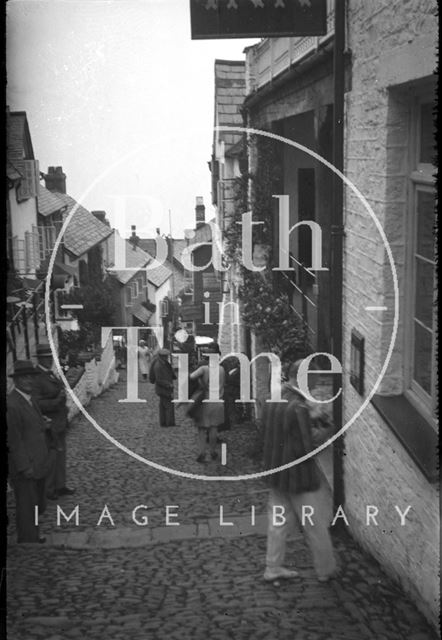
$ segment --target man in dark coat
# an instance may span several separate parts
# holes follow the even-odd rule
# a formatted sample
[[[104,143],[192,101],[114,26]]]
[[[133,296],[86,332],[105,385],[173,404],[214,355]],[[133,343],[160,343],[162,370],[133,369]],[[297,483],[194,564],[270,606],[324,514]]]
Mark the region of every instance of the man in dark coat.
[[[314,565],[319,581],[325,582],[336,573],[336,562],[330,535],[328,530],[330,509],[328,504],[327,493],[315,461],[311,457],[301,463],[267,476],[270,490],[268,508],[268,530],[265,580],[271,581],[280,578],[295,578],[298,572],[289,570],[284,567],[286,538],[291,525],[297,520],[301,523],[304,535],[312,553]],[[297,374],[301,361],[297,361],[289,368],[289,381],[283,385],[281,396],[285,403],[265,403],[263,413],[264,439],[264,470],[274,469],[299,459],[315,449],[312,440],[312,427],[308,407],[303,394],[297,386]]]
[[[225,372],[224,399],[225,418],[223,430],[229,430],[239,421],[240,405],[235,401],[240,398],[240,364],[238,358],[235,356],[231,356],[221,362]]]
[[[159,417],[160,425],[164,427],[175,426],[175,421],[174,406],[172,402],[174,386],[172,381],[177,378],[169,361],[170,351],[166,349],[160,349],[157,355],[152,362],[150,367],[149,378],[150,382],[155,384],[155,392],[159,397]]]
[[[16,506],[17,542],[22,543],[45,542],[44,538],[39,535],[39,528],[35,521],[35,507],[38,506],[38,511],[41,515],[46,508],[45,481],[50,464],[50,457],[45,435],[48,425],[31,395],[32,391],[33,380],[38,374],[31,361],[23,360],[17,360],[14,365],[14,372],[10,375],[14,378],[15,389],[7,396],[7,432],[9,479],[15,495]]]
[[[51,433],[55,456],[54,463],[48,475],[46,486],[47,495],[49,499],[55,500],[60,496],[73,494],[75,490],[66,486],[66,437],[68,426],[68,413],[66,405],[66,396],[63,383],[52,371],[53,359],[49,344],[39,344],[36,353],[38,361],[37,369],[40,375],[34,377],[33,396],[42,413],[51,420]]]

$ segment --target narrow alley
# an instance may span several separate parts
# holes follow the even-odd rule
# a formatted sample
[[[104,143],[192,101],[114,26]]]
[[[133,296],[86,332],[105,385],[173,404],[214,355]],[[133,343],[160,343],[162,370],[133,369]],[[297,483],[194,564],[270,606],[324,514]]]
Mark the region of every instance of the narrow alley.
[[[226,639],[309,640],[430,640],[437,637],[419,612],[395,584],[386,577],[377,563],[361,551],[347,534],[333,534],[342,572],[338,578],[324,585],[317,582],[310,556],[300,531],[295,532],[289,546],[288,564],[299,569],[299,578],[274,585],[263,580],[266,538],[266,487],[262,479],[223,482],[184,478],[161,471],[132,458],[97,431],[83,415],[73,420],[68,435],[68,475],[70,484],[76,488],[76,494],[57,500],[67,518],[78,504],[79,523],[62,519],[57,527],[57,504],[51,501],[40,523],[47,544],[15,544],[13,498],[9,493],[8,614],[8,639],[13,640],[123,639],[138,640],[219,640]],[[148,399],[146,404],[117,403],[126,394],[123,375],[117,384],[92,402],[88,410],[97,423],[124,446],[156,463],[193,474],[234,475],[254,473],[259,467],[259,438],[252,424],[237,425],[226,435],[227,465],[212,461],[203,466],[196,463],[196,432],[182,409],[177,409],[177,427],[159,428],[157,400],[150,383],[140,383],[140,397]],[[220,505],[224,508],[220,525]]]

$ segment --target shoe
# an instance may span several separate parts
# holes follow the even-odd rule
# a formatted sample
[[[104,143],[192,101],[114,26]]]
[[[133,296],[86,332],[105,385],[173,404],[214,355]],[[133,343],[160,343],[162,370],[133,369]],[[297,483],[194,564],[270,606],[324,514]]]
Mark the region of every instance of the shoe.
[[[339,570],[335,570],[335,571],[328,575],[324,576],[320,576],[317,578],[319,583],[326,583],[333,579],[337,578],[339,576],[340,572]]]
[[[287,569],[283,567],[280,567],[271,569],[266,568],[264,575],[264,580],[270,582],[279,579],[293,579],[299,577],[299,573],[296,571]]]
[[[322,576],[318,576],[318,582],[322,583],[326,583],[335,578],[339,577],[340,573],[341,573],[341,569],[338,568],[328,575]]]
[[[205,460],[205,456],[204,454],[200,454],[197,458],[196,461],[200,463],[205,463],[206,459]]]
[[[53,501],[57,500],[58,498],[58,494],[57,492],[53,492],[46,495],[47,499]]]
[[[215,460],[219,457],[218,456],[217,452],[213,452],[209,455],[211,455],[211,459],[214,460]]]
[[[64,488],[59,489],[57,493],[58,493],[58,496],[69,495],[71,495],[75,493],[75,489],[70,488],[66,487],[62,487]]]

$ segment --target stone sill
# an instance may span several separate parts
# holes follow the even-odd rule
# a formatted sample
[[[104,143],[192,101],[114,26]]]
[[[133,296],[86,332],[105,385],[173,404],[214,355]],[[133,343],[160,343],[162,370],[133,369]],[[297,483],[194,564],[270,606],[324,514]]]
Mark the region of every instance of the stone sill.
[[[386,396],[374,395],[371,402],[377,411],[383,418],[430,483],[438,482],[438,435],[432,426],[410,402],[404,395],[394,396]]]

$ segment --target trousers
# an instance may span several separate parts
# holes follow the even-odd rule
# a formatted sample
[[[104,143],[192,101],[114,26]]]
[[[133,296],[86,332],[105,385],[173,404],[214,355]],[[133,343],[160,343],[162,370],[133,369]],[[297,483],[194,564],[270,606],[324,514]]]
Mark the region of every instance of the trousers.
[[[164,396],[159,396],[159,421],[161,426],[175,426],[175,421],[174,406],[172,403],[172,398]]]
[[[40,515],[44,512],[46,505],[45,478],[39,479],[27,479],[21,476],[10,480],[15,495],[16,511],[17,543],[33,543],[38,542],[39,534],[39,527],[35,523],[35,506],[38,506]]]
[[[286,550],[286,542],[288,534],[296,526],[296,522],[301,525],[302,531],[313,558],[314,567],[318,577],[328,577],[334,573],[337,566],[331,538],[328,527],[331,519],[331,511],[327,498],[327,494],[324,484],[316,491],[297,494],[291,494],[272,489],[270,490],[268,504],[268,525],[266,567],[274,569],[284,566]],[[309,505],[305,507],[306,513],[313,513],[311,521],[306,517],[302,523],[303,505]],[[308,507],[312,507],[313,511]]]
[[[66,486],[66,433],[61,433],[57,435],[57,444],[56,448],[52,450],[53,458],[46,482],[46,489],[48,496],[55,493]]]

